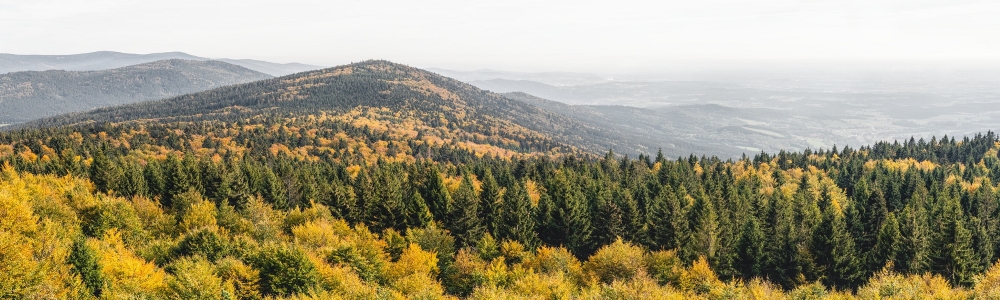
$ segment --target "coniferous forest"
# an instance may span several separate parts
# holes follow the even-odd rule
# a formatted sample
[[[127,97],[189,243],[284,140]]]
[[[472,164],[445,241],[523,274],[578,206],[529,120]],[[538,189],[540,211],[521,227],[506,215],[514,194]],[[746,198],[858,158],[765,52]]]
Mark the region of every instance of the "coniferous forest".
[[[572,299],[850,299],[959,299],[1000,297],[1000,157],[1000,139],[992,132],[970,137],[945,137],[798,152],[762,153],[733,160],[701,156],[667,157],[662,153],[634,156],[588,151],[601,142],[578,143],[542,130],[553,117],[545,114],[511,116],[501,113],[510,104],[529,114],[533,109],[483,92],[461,92],[442,79],[413,76],[411,70],[377,61],[303,75],[296,75],[184,97],[63,117],[0,133],[0,298],[276,299],[519,298]],[[351,90],[371,88],[371,98],[341,98]],[[254,90],[255,86],[294,84],[278,90]],[[594,132],[571,124],[561,132]],[[171,105],[182,114],[152,108]],[[229,102],[195,101],[215,97]],[[291,109],[296,100],[310,105]]]

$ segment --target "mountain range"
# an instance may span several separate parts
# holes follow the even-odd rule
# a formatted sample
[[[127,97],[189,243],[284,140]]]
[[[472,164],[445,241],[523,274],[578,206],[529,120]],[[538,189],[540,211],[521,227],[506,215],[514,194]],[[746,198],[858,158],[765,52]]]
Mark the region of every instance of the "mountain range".
[[[18,123],[65,113],[83,111],[96,108],[164,98],[229,85],[270,78],[273,76],[221,61],[204,61],[171,59],[145,63],[115,69],[96,71],[66,71],[60,70],[38,71],[25,71],[0,74],[0,124]]]
[[[23,71],[65,70],[70,71],[89,71],[113,69],[133,65],[168,59],[196,60],[200,61],[211,60],[219,60],[274,76],[281,76],[299,72],[318,69],[323,67],[296,63],[275,63],[263,61],[246,59],[215,59],[196,56],[181,52],[171,52],[144,54],[136,54],[107,51],[67,55],[34,55],[0,54],[0,74],[5,73]]]
[[[495,153],[510,151],[521,153],[586,151],[592,153],[603,153],[610,149],[627,153],[654,153],[656,144],[639,144],[641,135],[629,132],[624,128],[549,111],[523,99],[485,91],[465,83],[427,71],[385,61],[367,61],[359,63],[236,85],[166,99],[103,108],[29,122],[21,126],[58,126],[99,122],[167,122],[217,120],[236,121],[263,115],[281,118],[327,115],[376,128],[385,128],[396,141],[404,141],[408,138],[433,139],[442,143],[472,148],[483,146]]]

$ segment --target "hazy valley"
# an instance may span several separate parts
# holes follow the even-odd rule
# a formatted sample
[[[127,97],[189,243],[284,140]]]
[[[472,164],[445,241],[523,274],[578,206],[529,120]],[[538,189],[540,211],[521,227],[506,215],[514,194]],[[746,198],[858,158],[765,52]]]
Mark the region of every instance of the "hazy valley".
[[[963,136],[983,132],[983,128],[1000,128],[1000,74],[962,70],[941,73],[915,71],[800,74],[768,74],[764,76],[690,76],[698,80],[678,81],[685,76],[630,75],[615,80],[595,75],[573,73],[555,74],[536,73],[530,74],[493,71],[461,72],[441,70],[480,88],[500,93],[519,92],[576,106],[593,114],[608,113],[601,118],[644,130],[635,130],[647,140],[659,140],[664,149],[674,155],[706,152],[727,157],[766,151],[814,149],[848,145],[864,145],[886,140],[928,139],[932,136]],[[701,149],[674,146],[682,143],[703,145]],[[634,107],[630,109],[608,105]]]

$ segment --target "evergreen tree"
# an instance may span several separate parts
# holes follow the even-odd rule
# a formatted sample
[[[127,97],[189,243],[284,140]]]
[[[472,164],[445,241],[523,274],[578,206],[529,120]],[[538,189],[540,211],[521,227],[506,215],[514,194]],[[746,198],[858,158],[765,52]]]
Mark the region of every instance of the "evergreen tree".
[[[581,191],[573,185],[565,172],[557,171],[550,179],[547,186],[548,195],[551,200],[552,208],[544,213],[549,214],[545,218],[549,223],[542,225],[549,228],[549,242],[555,244],[562,244],[579,256],[586,257],[592,251],[590,241],[592,231],[589,206]]]
[[[478,210],[479,199],[476,193],[471,177],[466,173],[454,195],[452,208],[445,222],[446,226],[452,233],[455,237],[456,243],[461,247],[471,245],[478,241],[483,233],[482,221],[479,219]]]
[[[433,222],[433,217],[429,209],[420,193],[414,190],[407,199],[406,206],[406,222],[409,227],[423,228],[429,225]]]
[[[374,190],[369,199],[366,199],[372,209],[370,216],[372,226],[378,231],[388,228],[393,228],[397,230],[405,230],[407,221],[407,204],[404,198],[403,191],[402,180],[398,175],[401,171],[394,168],[380,165],[374,173],[375,177],[372,183]]]
[[[829,205],[823,212],[821,223],[817,226],[813,234],[812,245],[816,262],[821,268],[820,273],[825,283],[831,286],[840,287],[853,287],[862,278],[862,261],[858,256],[854,241],[846,227],[845,219],[840,215],[837,205]]]
[[[594,205],[595,212],[592,217],[593,230],[591,238],[594,244],[599,245],[609,244],[617,240],[625,235],[625,217],[622,210],[612,198],[611,188],[605,185],[595,185],[587,189],[588,193],[587,197]]]
[[[631,193],[627,190],[619,189],[612,190],[612,202],[620,212],[622,217],[622,228],[623,232],[622,236],[626,241],[637,242],[645,242],[647,236],[645,227],[643,225],[644,217],[639,209],[639,203],[633,198]]]
[[[114,165],[104,153],[104,151],[99,149],[94,155],[89,172],[91,181],[93,182],[98,191],[107,192],[119,181],[120,173],[118,166]]]
[[[936,230],[932,241],[931,268],[935,273],[941,274],[954,284],[966,285],[972,283],[974,274],[978,271],[975,255],[972,246],[972,233],[967,229],[957,200],[949,196],[942,195],[937,201],[933,219]]]
[[[105,284],[105,280],[100,268],[97,253],[87,245],[84,237],[80,237],[73,241],[72,250],[67,260],[73,266],[73,270],[78,274],[83,283],[93,296],[100,297]]]
[[[692,231],[692,236],[691,243],[686,244],[691,250],[681,252],[693,253],[698,256],[704,256],[714,261],[718,245],[718,222],[714,207],[711,201],[702,196],[698,196],[695,200],[690,211],[690,216]],[[682,249],[686,248],[682,245]]]
[[[898,256],[900,252],[902,239],[896,215],[891,212],[879,231],[875,246],[871,253],[873,262],[878,263],[880,262],[884,265],[889,262],[896,264],[895,260]]]
[[[761,228],[758,220],[754,216],[750,216],[744,224],[738,241],[736,245],[736,251],[737,255],[735,265],[737,269],[744,279],[748,279],[756,277],[760,277],[764,275],[765,251],[765,244],[767,241],[765,234]]]
[[[687,209],[686,205],[682,204],[678,196],[669,185],[664,185],[659,194],[653,198],[648,211],[647,224],[648,231],[652,244],[651,246],[663,249],[677,249],[684,245],[688,245],[691,238],[691,233],[687,216]]]
[[[424,176],[426,177],[425,184],[420,191],[428,206],[435,220],[441,221],[446,220],[451,208],[453,200],[443,180],[436,167],[430,167],[425,169]]]
[[[502,222],[498,229],[498,238],[519,241],[521,244],[530,246],[538,244],[538,239],[535,227],[535,223],[531,201],[523,184],[519,182],[516,182],[505,191],[503,199],[501,218]]]
[[[496,234],[497,228],[501,222],[501,214],[503,213],[500,209],[502,200],[501,195],[501,189],[488,167],[484,173],[481,186],[482,190],[480,194],[479,213],[479,218],[483,223],[484,231]]]

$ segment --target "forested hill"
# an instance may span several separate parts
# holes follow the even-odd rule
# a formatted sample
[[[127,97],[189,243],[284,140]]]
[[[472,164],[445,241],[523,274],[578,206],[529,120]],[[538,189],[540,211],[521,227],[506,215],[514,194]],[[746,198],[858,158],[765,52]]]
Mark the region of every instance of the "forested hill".
[[[560,132],[576,138],[574,121],[425,71],[383,61],[366,62],[249,83],[158,101],[140,103],[55,118],[0,132],[0,253],[0,291],[13,298],[272,299],[457,299],[948,299],[996,299],[1000,293],[1000,139],[992,132],[964,138],[946,137],[797,152],[764,153],[734,160],[695,155],[674,159],[660,155],[629,158],[608,151],[602,158],[557,140]]]
[[[386,61],[368,61],[358,63],[221,88],[167,99],[98,109],[84,113],[67,115],[30,122],[26,126],[49,127],[94,122],[159,121],[238,120],[253,116],[293,117],[323,114],[354,118],[362,114],[377,123],[372,125],[395,127],[423,135],[428,134],[450,140],[475,142],[521,152],[536,152],[561,151],[577,148],[597,153],[613,148],[616,138],[609,131],[543,110],[531,105],[482,90],[461,82],[426,71]],[[441,130],[454,133],[440,135]]]
[[[29,71],[17,72],[0,75],[0,124],[15,123],[66,113],[83,111],[97,108],[158,99],[235,84],[270,78],[271,76],[232,64],[216,61],[199,61],[172,59],[101,71]]]

